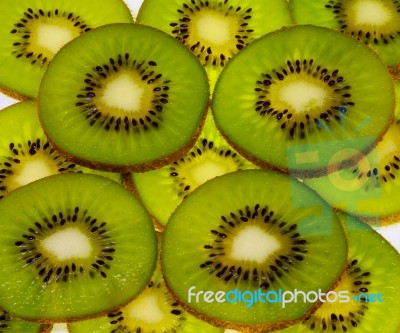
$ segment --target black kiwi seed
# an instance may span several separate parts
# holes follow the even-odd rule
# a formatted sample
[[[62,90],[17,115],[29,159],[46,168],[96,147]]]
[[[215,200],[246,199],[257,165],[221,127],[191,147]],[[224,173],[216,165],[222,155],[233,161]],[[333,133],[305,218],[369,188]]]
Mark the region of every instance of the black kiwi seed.
[[[277,70],[275,69],[268,73],[263,73],[260,78],[256,83],[254,90],[257,95],[257,100],[254,106],[254,110],[262,117],[267,117],[279,124],[282,131],[287,132],[290,139],[298,138],[302,139],[306,139],[306,133],[315,130],[323,128],[320,123],[341,122],[343,118],[348,112],[348,108],[355,105],[351,98],[351,86],[345,84],[345,78],[341,76],[338,69],[330,70],[320,65],[314,63],[313,59],[296,60],[287,60],[284,66]],[[274,107],[273,103],[270,99],[270,86],[279,81],[283,81],[290,75],[304,73],[319,80],[322,84],[328,87],[334,97],[332,105],[325,110],[316,110],[310,114],[307,113],[297,114],[289,109],[278,109]]]
[[[399,37],[400,31],[396,31],[386,32],[379,31],[372,28],[369,30],[364,31],[359,29],[355,30],[351,28],[352,25],[348,23],[348,18],[345,12],[345,7],[346,5],[343,0],[329,0],[325,7],[332,11],[333,14],[340,27],[340,31],[347,34],[368,45],[386,45],[392,43],[395,39]],[[394,9],[397,13],[400,13],[400,2],[396,0],[392,1]]]
[[[42,153],[50,157],[54,162],[58,172],[73,171],[76,166],[75,164],[67,161],[62,157],[59,154],[50,144],[47,140],[39,139],[29,140],[24,143],[16,143],[12,142],[8,144],[9,151],[9,155],[5,156],[0,159],[0,200],[9,192],[7,185],[8,176],[9,177],[15,174],[15,167],[20,164],[27,157],[33,156],[39,153]]]
[[[107,131],[111,130],[128,132],[131,131],[138,132],[142,130],[146,131],[151,128],[157,129],[162,119],[162,113],[165,107],[169,102],[169,96],[168,92],[171,81],[164,78],[162,74],[156,72],[157,63],[153,60],[147,61],[140,61],[135,59],[131,59],[127,52],[124,56],[120,54],[114,58],[109,58],[108,63],[93,67],[91,71],[85,74],[84,85],[77,96],[76,107],[80,108],[90,126],[98,126],[102,129]],[[96,103],[96,94],[103,86],[106,79],[116,74],[123,69],[135,72],[139,75],[143,83],[151,87],[153,94],[152,104],[150,110],[143,110],[140,115],[135,117],[128,113],[124,116],[114,116],[109,112],[100,109]]]
[[[179,16],[177,20],[170,23],[171,31],[172,35],[184,45],[188,47],[200,60],[204,66],[209,65],[223,67],[234,54],[252,41],[251,35],[253,31],[251,27],[251,17],[252,8],[247,8],[231,5],[228,0],[219,1],[213,0],[206,1],[200,0],[191,0],[183,3],[181,8],[177,9]],[[219,53],[214,51],[212,46],[206,44],[202,41],[195,41],[190,38],[191,33],[190,28],[190,23],[193,16],[202,11],[208,10],[218,12],[225,16],[236,16],[239,22],[235,36],[235,45],[231,45],[233,50],[227,50],[226,53]]]
[[[202,263],[199,267],[207,270],[212,274],[226,282],[230,282],[237,283],[239,280],[248,281],[248,283],[263,289],[268,289],[273,285],[277,278],[281,277],[289,271],[291,266],[300,264],[304,259],[308,252],[307,247],[308,242],[302,238],[297,229],[297,225],[288,223],[280,220],[267,206],[262,207],[258,204],[253,207],[247,206],[243,209],[221,216],[222,224],[210,231],[214,236],[212,243],[204,246],[208,254],[208,260]],[[225,251],[224,242],[234,229],[252,221],[256,221],[262,225],[268,226],[268,232],[276,234],[281,237],[287,238],[289,244],[285,253],[274,255],[274,258],[268,258],[269,262],[260,267],[252,268],[239,265],[230,266],[224,262]]]
[[[80,35],[92,29],[84,22],[83,19],[71,12],[59,11],[58,9],[47,11],[41,9],[35,10],[28,8],[23,14],[19,21],[14,24],[14,28],[9,32],[15,36],[15,41],[13,44],[13,49],[12,54],[17,58],[25,58],[33,65],[37,65],[42,66],[50,62],[51,59],[39,52],[34,52],[31,43],[32,25],[36,24],[36,21],[52,18],[60,18],[71,22],[71,28],[77,29]]]
[[[169,169],[172,179],[176,186],[177,193],[179,197],[185,198],[194,190],[194,186],[189,183],[187,178],[182,174],[181,170],[185,168],[185,164],[192,162],[199,158],[204,152],[211,151],[217,156],[222,156],[230,159],[237,165],[237,170],[241,170],[244,166],[242,161],[237,154],[229,149],[223,149],[218,147],[214,145],[214,142],[205,138],[199,140],[200,144],[197,145],[183,157],[176,161],[171,165]]]
[[[105,270],[110,268],[110,264],[113,259],[113,254],[116,250],[106,228],[106,222],[101,222],[89,215],[87,210],[82,211],[78,206],[74,210],[52,214],[51,217],[43,217],[41,221],[36,221],[33,226],[14,243],[21,254],[21,259],[25,262],[25,266],[32,266],[36,269],[38,277],[42,280],[44,287],[53,281],[57,283],[69,281],[67,279],[76,278],[80,273],[81,275],[88,274],[93,278],[99,275],[104,278],[108,277]],[[41,240],[45,238],[55,230],[64,225],[70,226],[77,225],[82,225],[93,240],[94,238],[100,246],[100,250],[94,257],[91,264],[86,267],[82,267],[79,262],[63,263],[59,263],[40,252],[39,244]],[[93,226],[99,227],[94,231]]]

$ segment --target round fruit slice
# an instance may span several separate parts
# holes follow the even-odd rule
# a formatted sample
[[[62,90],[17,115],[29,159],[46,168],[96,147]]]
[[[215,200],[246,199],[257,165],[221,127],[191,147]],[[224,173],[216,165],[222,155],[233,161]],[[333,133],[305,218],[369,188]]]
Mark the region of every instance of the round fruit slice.
[[[13,315],[31,320],[38,320],[44,322],[67,321],[105,311],[127,302],[141,292],[150,278],[155,267],[157,246],[156,237],[151,220],[142,205],[126,190],[114,181],[96,175],[80,174],[62,174],[44,178],[13,191],[0,202],[0,295],[0,306]]]
[[[187,197],[172,215],[165,228],[162,246],[162,262],[166,283],[185,306],[199,317],[212,323],[238,329],[274,329],[287,326],[292,321],[300,318],[312,308],[314,302],[283,302],[282,294],[299,290],[306,292],[330,289],[342,272],[347,256],[347,245],[344,233],[339,221],[332,213],[329,206],[317,195],[295,180],[279,173],[257,170],[245,170],[224,175],[213,179],[200,186]]]
[[[376,147],[376,148],[366,155],[354,166],[348,167],[323,177],[307,179],[303,182],[316,191],[328,202],[334,207],[346,212],[371,220],[375,219],[382,222],[391,222],[396,221],[400,215],[400,127],[394,122]]]
[[[182,201],[188,195],[196,188],[210,179],[233,171],[256,168],[253,164],[247,161],[230,147],[217,130],[211,114],[208,114],[201,134],[194,147],[180,159],[160,169],[141,173],[132,173],[131,176],[133,183],[134,189],[148,210],[155,218],[159,225],[158,227],[162,229],[167,222],[171,214]]]
[[[208,84],[205,72],[198,60],[184,47],[167,34],[149,27],[130,24],[117,24],[101,27],[81,36],[68,44],[59,52],[50,65],[43,79],[39,95],[40,115],[45,131],[58,148],[73,159],[91,167],[105,169],[130,169],[142,171],[146,169],[159,167],[177,158],[186,151],[196,138],[196,131],[205,112],[208,95]]]
[[[291,0],[290,3],[295,23],[302,24],[312,24],[338,30],[355,38],[372,48],[383,60],[388,65],[400,64],[400,2],[391,0],[328,0],[324,1],[316,0]]]
[[[49,63],[60,48],[74,38],[96,27],[107,24],[122,22],[128,23],[132,22],[132,16],[126,4],[121,0],[112,1],[104,0],[99,0],[95,2],[89,0],[77,1],[49,0],[34,1],[28,0],[19,0],[18,2],[2,1],[0,6],[0,61],[3,69],[0,74],[0,85],[23,96],[36,97],[41,79]]]
[[[398,287],[400,283],[400,254],[377,232],[360,221],[354,218],[340,214],[340,218],[344,225],[349,245],[349,254],[348,263],[342,279],[322,305],[315,313],[307,317],[300,323],[279,332],[286,333],[307,333],[311,332],[320,333],[345,332],[350,333],[373,333],[377,332],[398,333],[400,329],[400,318],[397,313],[400,306]]]
[[[39,118],[37,112],[37,104],[33,101],[23,101],[1,110],[0,117],[0,199],[15,189],[34,181],[55,174],[73,172],[97,173],[119,182],[123,181],[120,174],[97,171],[83,167],[68,161],[59,154],[48,141],[40,125]]]
[[[163,332],[186,333],[222,333],[224,329],[215,327],[194,317],[183,310],[181,306],[174,300],[166,286],[159,272],[157,270],[153,277],[141,294],[131,302],[124,306],[114,311],[109,312],[106,316],[89,320],[69,324],[69,329],[70,333],[99,333],[122,332],[159,333]]]
[[[258,1],[254,0],[211,0],[207,1],[197,0],[172,0],[168,1],[158,0],[145,0],[138,13],[137,22],[155,27],[168,33],[174,37],[189,49],[197,56],[208,72],[212,87],[222,69],[233,55],[257,38],[269,32],[293,24],[287,2],[283,0]]]
[[[362,45],[352,38],[329,29],[311,26],[297,26],[268,34],[256,41],[234,57],[221,74],[215,89],[212,106],[216,123],[238,150],[263,167],[273,166],[285,171],[307,174],[321,173],[336,167],[344,160],[353,156],[338,157],[336,153],[347,148],[357,149],[362,152],[374,144],[388,126],[394,111],[394,87],[387,70],[376,55],[367,47]]]

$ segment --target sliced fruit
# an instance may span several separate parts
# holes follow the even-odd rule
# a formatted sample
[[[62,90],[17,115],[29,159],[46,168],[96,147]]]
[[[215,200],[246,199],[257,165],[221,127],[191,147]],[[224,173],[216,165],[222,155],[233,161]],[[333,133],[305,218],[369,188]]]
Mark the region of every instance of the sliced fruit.
[[[0,306],[13,315],[35,321],[48,322],[63,322],[90,316],[116,307],[127,302],[140,293],[152,275],[155,266],[157,246],[156,237],[151,220],[143,207],[131,193],[115,182],[101,176],[71,173],[47,177],[17,189],[0,201],[0,293]]]
[[[325,27],[337,30],[353,37],[372,48],[383,60],[388,65],[400,64],[400,3],[396,0],[329,0],[325,1],[315,0],[290,0],[290,3],[295,23],[302,24],[311,24]]]
[[[18,2],[2,1],[0,5],[0,51],[0,63],[5,70],[0,71],[0,85],[23,96],[36,97],[41,79],[49,63],[60,48],[74,38],[92,29],[106,24],[122,22],[127,23],[132,22],[132,16],[124,1],[120,0],[111,1],[101,0],[94,2],[88,0],[78,1],[48,0],[35,1],[29,0],[19,0]]]
[[[50,65],[43,79],[39,94],[40,116],[45,131],[56,146],[71,158],[90,167],[108,170],[131,170],[142,171],[159,167],[166,164],[182,155],[196,139],[197,131],[205,112],[208,95],[208,84],[204,70],[196,58],[184,47],[167,34],[152,28],[140,25],[124,24],[115,24],[95,29],[77,38],[64,47],[56,56]],[[62,79],[63,85],[57,84]]]
[[[339,221],[320,197],[300,183],[282,174],[270,171],[246,170],[224,175],[210,180],[193,191],[173,213],[165,228],[162,246],[162,263],[166,282],[182,304],[196,315],[212,323],[241,330],[275,329],[289,325],[292,321],[300,318],[312,308],[313,303],[282,304],[278,299],[279,294],[296,289],[306,292],[330,289],[343,270],[347,255],[346,239]],[[266,297],[276,302],[266,303]],[[331,260],[331,253],[335,253],[335,260]]]
[[[349,244],[349,257],[347,267],[340,283],[327,295],[324,303],[315,313],[307,317],[300,323],[279,332],[286,333],[307,333],[311,332],[320,333],[344,332],[353,333],[373,333],[377,332],[388,333],[398,333],[400,329],[400,319],[398,312],[400,304],[398,287],[400,283],[400,254],[382,236],[362,222],[352,217],[341,214],[340,218],[344,225]]]
[[[160,169],[141,173],[131,173],[134,189],[148,210],[155,218],[162,228],[167,222],[171,214],[187,195],[188,195],[195,189],[210,179],[233,171],[256,168],[253,164],[249,162],[232,149],[222,137],[216,128],[211,114],[209,114],[206,119],[204,127],[200,136],[196,143],[187,154],[170,164]]]
[[[311,26],[297,26],[267,34],[236,55],[225,68],[218,81],[214,92],[212,108],[217,126],[224,132],[230,142],[240,152],[256,163],[264,167],[274,167],[284,171],[309,175],[326,172],[336,168],[343,161],[355,156],[336,156],[338,151],[344,152],[346,148],[356,149],[361,152],[369,149],[386,129],[393,116],[394,108],[394,87],[386,68],[372,51],[352,38],[329,29]]]
[[[189,49],[198,57],[207,70],[212,86],[222,69],[232,56],[256,39],[269,32],[291,24],[292,22],[287,2],[283,0],[258,1],[250,0],[211,0],[207,1],[197,0],[174,0],[170,1],[156,0],[144,0],[137,17],[137,22],[155,27],[169,33]]]
[[[103,172],[93,170],[80,166],[65,159],[61,155],[48,141],[40,125],[39,118],[37,112],[37,103],[33,101],[24,101],[12,105],[0,111],[0,199],[15,189],[42,178],[59,173],[79,172],[94,173],[105,176],[118,182],[122,182],[122,177],[120,174]]]
[[[375,149],[361,159],[355,166],[347,167],[323,177],[309,179],[305,180],[305,184],[309,186],[317,192],[334,207],[346,212],[368,219],[385,222],[396,221],[400,215],[400,129],[399,125],[393,123],[387,132]]]

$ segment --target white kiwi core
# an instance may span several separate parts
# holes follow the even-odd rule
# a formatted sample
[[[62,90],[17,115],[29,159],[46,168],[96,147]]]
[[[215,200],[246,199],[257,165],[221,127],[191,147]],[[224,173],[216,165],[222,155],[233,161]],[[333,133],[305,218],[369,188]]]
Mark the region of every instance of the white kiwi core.
[[[391,18],[391,14],[388,8],[384,6],[376,1],[369,0],[360,1],[356,3],[355,10],[355,23],[361,25],[367,25],[378,26],[386,24]]]
[[[125,310],[125,314],[129,316],[129,319],[133,319],[139,321],[145,322],[148,324],[156,324],[164,319],[164,314],[162,310],[159,305],[159,297],[155,294],[150,294],[145,297],[139,297],[136,301],[131,303],[131,305]]]
[[[248,226],[244,228],[237,233],[233,239],[232,244],[231,251],[230,255],[232,259],[237,260],[254,261],[258,263],[262,263],[271,255],[275,252],[280,249],[281,245],[275,238],[267,233],[259,227],[254,225],[252,226]]]
[[[211,12],[206,15],[201,16],[197,21],[197,33],[201,38],[210,43],[220,45],[224,44],[230,41],[231,37],[230,28],[230,22],[223,17],[222,16],[213,14]]]
[[[30,160],[27,160],[20,169],[18,173],[13,180],[17,183],[18,187],[49,176],[57,173],[57,171],[54,167],[54,165],[50,165],[46,160],[42,159],[34,159]]]
[[[78,228],[65,228],[67,229],[60,230],[45,238],[41,242],[41,246],[58,260],[61,261],[72,259],[82,259],[90,257],[92,252],[92,248],[91,243],[88,237]]]
[[[102,99],[103,103],[110,107],[116,108],[130,113],[134,113],[138,112],[142,110],[142,101],[144,93],[144,89],[142,85],[138,82],[129,74],[125,73],[126,74],[117,75],[110,81],[107,84],[104,89]]]
[[[211,160],[205,160],[200,164],[196,165],[192,168],[191,173],[193,180],[199,185],[200,185],[211,179],[224,174],[227,173],[227,169],[224,165]]]
[[[53,24],[42,23],[37,26],[36,35],[36,42],[38,46],[48,50],[53,54],[56,54],[59,50],[63,46],[73,39],[74,35],[72,31],[68,28]]]
[[[321,107],[324,105],[327,97],[327,91],[320,86],[320,85],[305,81],[306,80],[295,80],[286,84],[282,86],[279,92],[279,99],[283,102],[288,105],[296,112],[300,113],[304,112],[308,112],[313,109]]]

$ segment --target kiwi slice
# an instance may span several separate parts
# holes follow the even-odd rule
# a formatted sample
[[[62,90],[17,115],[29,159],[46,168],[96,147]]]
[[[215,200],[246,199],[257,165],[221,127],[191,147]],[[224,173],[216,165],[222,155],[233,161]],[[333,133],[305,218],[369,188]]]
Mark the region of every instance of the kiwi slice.
[[[154,275],[140,295],[131,302],[124,306],[108,313],[107,315],[102,317],[69,324],[70,333],[105,333],[122,332],[159,333],[196,333],[200,332],[205,333],[222,333],[224,329],[215,327],[187,313],[172,296],[170,292],[167,288],[160,273],[157,269]]]
[[[158,28],[173,36],[195,54],[206,68],[211,82],[212,87],[219,73],[233,55],[257,38],[269,32],[292,24],[292,20],[287,2],[283,0],[271,0],[267,1],[249,0],[173,0],[169,1],[157,0],[144,0],[137,17],[137,22]]]
[[[389,333],[398,333],[400,329],[400,318],[398,314],[400,303],[398,289],[400,282],[400,255],[397,250],[373,229],[355,218],[341,214],[340,218],[344,225],[349,245],[349,252],[348,263],[341,281],[334,289],[330,296],[325,299],[325,303],[313,314],[307,317],[300,323],[282,331],[282,333],[307,333],[311,332],[320,333],[346,332],[351,333],[355,332],[370,333],[380,332]]]
[[[188,195],[196,188],[210,179],[223,174],[240,170],[255,168],[257,167],[246,160],[227,144],[216,128],[210,112],[207,117],[201,134],[196,143],[186,155],[161,169],[149,171],[144,173],[131,173],[131,179],[134,186],[134,190],[139,196],[143,203],[155,218],[158,223],[158,228],[162,229],[167,222],[171,214],[182,201]]]
[[[47,322],[64,322],[86,317],[109,310],[127,302],[140,293],[152,275],[156,260],[157,240],[151,220],[144,208],[131,193],[112,180],[96,175],[70,173],[50,176],[24,186],[14,191],[0,201],[0,293],[0,306],[13,315],[34,321]]]
[[[15,189],[34,181],[53,174],[73,172],[97,173],[110,178],[118,182],[122,182],[122,175],[115,173],[109,173],[92,170],[78,165],[69,161],[62,157],[58,151],[49,143],[40,125],[39,118],[37,112],[37,104],[33,101],[24,101],[12,105],[0,111],[0,199]]]
[[[296,26],[267,34],[250,45],[232,59],[221,74],[214,91],[212,107],[216,123],[237,150],[262,167],[273,166],[281,171],[310,175],[331,171],[344,159],[349,159],[353,156],[342,156],[338,161],[336,153],[344,148],[352,148],[364,151],[369,149],[387,128],[394,111],[394,91],[393,84],[386,68],[372,51],[352,38],[330,29],[312,26]]]
[[[223,175],[210,180],[193,191],[173,213],[165,228],[162,245],[162,265],[166,282],[185,308],[204,320],[229,328],[248,331],[281,328],[300,318],[313,307],[313,303],[267,304],[266,298],[277,299],[279,293],[297,289],[305,292],[330,289],[341,274],[347,258],[347,245],[344,232],[337,217],[333,215],[328,205],[317,195],[299,182],[285,175],[271,171],[257,170],[244,170]],[[277,294],[258,296],[261,292]],[[331,253],[335,253],[334,261]]]
[[[394,83],[395,91],[396,104],[395,115],[395,119],[396,123],[400,124],[400,80],[396,80]]]
[[[133,21],[131,14],[124,1],[120,0],[111,1],[107,0],[99,0],[95,2],[89,0],[79,1],[47,0],[38,1],[26,0],[19,0],[18,2],[2,1],[0,5],[0,46],[0,62],[3,68],[9,69],[0,71],[0,86],[24,96],[36,97],[41,79],[49,63],[60,48],[74,38],[96,27],[107,24],[120,22],[129,23]]]
[[[43,333],[43,326],[37,323],[30,322],[15,318],[11,317],[5,310],[0,310],[0,332],[3,333],[23,332],[24,333]]]
[[[290,4],[295,22],[299,24],[311,24],[334,29],[351,36],[370,47],[379,54],[379,55],[387,65],[391,65],[400,64],[400,3],[396,0],[290,0]]]
[[[208,84],[205,72],[198,60],[184,47],[170,36],[153,28],[136,24],[114,24],[95,29],[73,40],[58,53],[50,64],[42,82],[39,95],[40,117],[46,133],[50,139],[66,156],[84,165],[98,169],[111,170],[134,170],[141,171],[160,167],[178,158],[192,145],[196,138],[199,125],[204,115],[208,98]]]
[[[307,179],[305,183],[317,192],[334,207],[346,212],[362,217],[373,220],[376,218],[382,222],[396,222],[400,215],[400,207],[399,203],[400,191],[400,125],[393,123],[375,149],[361,159],[355,166],[347,167],[323,177]]]

